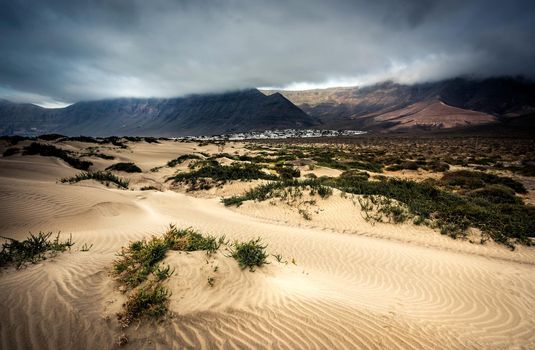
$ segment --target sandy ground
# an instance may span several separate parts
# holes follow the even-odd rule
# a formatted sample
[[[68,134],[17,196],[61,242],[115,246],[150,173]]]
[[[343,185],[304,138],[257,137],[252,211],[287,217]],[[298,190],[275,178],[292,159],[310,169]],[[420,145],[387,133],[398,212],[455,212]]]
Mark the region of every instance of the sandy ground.
[[[219,201],[218,195],[241,191],[246,185],[235,184],[202,196],[193,196],[168,189],[170,184],[162,185],[164,192],[113,189],[88,181],[74,185],[58,183],[58,179],[78,172],[55,158],[17,155],[0,159],[0,235],[21,239],[31,231],[61,231],[64,236],[71,234],[76,244],[70,252],[20,270],[6,269],[0,272],[0,349],[116,349],[119,336],[126,334],[129,342],[123,348],[164,349],[174,348],[399,349],[535,349],[535,249],[521,247],[514,252],[494,244],[483,245],[449,239],[427,228],[410,225],[370,224],[363,219],[353,198],[343,198],[338,191],[326,200],[318,199],[310,220],[305,220],[295,209],[282,203],[246,203],[240,208],[225,208]],[[165,262],[176,268],[169,285],[173,293],[170,307],[173,317],[155,324],[135,324],[125,330],[121,329],[115,316],[125,298],[109,274],[116,252],[130,241],[162,233],[169,223],[193,227],[205,233],[239,240],[261,237],[272,254],[281,254],[287,263],[279,263],[272,257],[269,264],[253,273],[242,269],[223,250],[208,260],[204,253],[170,253]],[[175,170],[167,168],[155,173],[147,171],[182,154],[198,151],[218,152],[216,146],[199,147],[195,144],[165,142],[161,144],[135,144],[128,150],[109,150],[104,152],[138,164],[145,172],[131,176],[134,188],[153,182],[161,184],[161,179]],[[93,160],[98,169],[118,161]],[[89,252],[78,251],[83,243],[94,244]],[[214,287],[207,285],[207,277],[214,277]],[[88,145],[72,143],[69,147],[78,148]]]

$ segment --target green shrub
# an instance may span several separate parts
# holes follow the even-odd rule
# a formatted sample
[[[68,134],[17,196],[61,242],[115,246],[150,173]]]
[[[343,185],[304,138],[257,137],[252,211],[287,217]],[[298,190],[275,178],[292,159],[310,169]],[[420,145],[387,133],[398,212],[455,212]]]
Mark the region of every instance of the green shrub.
[[[158,318],[163,316],[167,313],[170,295],[171,295],[168,289],[160,284],[155,283],[151,283],[146,286],[140,288],[132,292],[124,305],[124,311],[118,314],[118,319],[123,325],[127,326],[134,321],[143,318]]]
[[[467,195],[468,197],[476,199],[482,199],[487,201],[491,203],[499,204],[501,203],[520,204],[521,200],[515,196],[514,190],[509,187],[497,184],[492,185],[486,185],[485,187],[468,192]]]
[[[265,264],[267,264],[267,260],[266,245],[261,244],[261,239],[257,238],[246,242],[234,242],[232,252],[232,257],[237,261],[242,269],[249,268],[250,271],[254,271],[255,267],[261,267]]]
[[[450,167],[448,163],[437,161],[430,161],[432,162],[428,162],[423,168],[426,170],[432,171],[435,172],[443,172],[448,171]]]
[[[42,144],[34,142],[29,146],[24,147],[23,155],[38,155],[51,157],[55,157],[59,158],[63,160],[71,166],[77,169],[83,170],[87,170],[94,163],[87,161],[82,161],[79,159],[71,156],[70,152],[64,150],[51,145]]]
[[[93,179],[107,185],[110,183],[115,183],[119,188],[128,189],[129,181],[116,176],[112,172],[97,171],[95,172],[82,172],[72,177],[68,178],[64,178],[60,180],[63,183],[76,183],[80,181]]]
[[[120,162],[115,164],[114,164],[106,168],[106,170],[111,171],[111,170],[116,171],[121,171],[131,173],[141,173],[142,171],[135,163],[129,162]]]
[[[159,140],[153,137],[144,137],[144,141],[148,143],[161,143],[158,141]]]
[[[116,158],[113,156],[101,153],[90,153],[86,155],[88,156],[92,156],[107,160],[112,160]]]
[[[167,182],[171,180],[176,183],[182,182],[194,185],[202,178],[209,178],[222,183],[233,180],[270,179],[272,180],[277,179],[276,175],[265,173],[261,167],[255,164],[243,163],[244,164],[236,163],[227,166],[221,165],[214,161],[207,161],[199,164],[201,168],[190,172],[184,173],[180,173],[167,179]]]
[[[417,163],[413,161],[405,161],[401,163],[396,165],[392,165],[387,167],[386,170],[392,171],[407,170],[418,170],[419,166],[418,163]]]
[[[159,191],[160,189],[154,186],[150,185],[151,186],[144,186],[140,188],[141,191],[145,191],[154,190]]]
[[[203,250],[210,254],[215,252],[221,244],[226,243],[223,236],[218,240],[210,236],[204,236],[190,228],[186,229],[179,229],[172,225],[161,237],[154,236],[149,239],[131,242],[128,246],[122,248],[113,264],[113,273],[117,281],[123,285],[130,294],[122,312],[117,315],[123,326],[127,326],[133,321],[145,317],[161,317],[167,313],[170,294],[167,288],[162,285],[174,272],[170,266],[163,267],[159,264],[166,256],[168,250],[194,251]]]
[[[184,229],[178,229],[172,225],[169,230],[164,234],[164,239],[169,249],[183,251],[195,251],[204,250],[210,253],[214,253],[219,248],[219,244],[215,237],[211,236],[205,236],[190,228]]]
[[[161,238],[153,237],[147,240],[132,242],[127,248],[123,248],[118,255],[119,257],[114,263],[114,272],[118,281],[127,286],[132,288],[137,286],[144,282],[147,278],[156,268],[159,262],[164,258],[166,253],[169,248],[165,241]]]
[[[12,148],[7,148],[3,153],[3,157],[6,157],[11,156],[20,152],[20,149],[15,147],[10,147]]]
[[[26,240],[20,241],[2,236],[2,238],[8,241],[3,243],[0,253],[0,266],[4,266],[13,263],[19,268],[25,263],[28,262],[34,263],[38,261],[46,259],[48,255],[53,255],[65,251],[75,244],[72,241],[72,237],[65,241],[60,241],[59,237],[61,233],[57,233],[54,239],[51,240],[52,232],[45,233],[41,232],[36,235],[31,234]]]
[[[441,183],[447,186],[458,187],[465,189],[471,190],[484,187],[486,185],[498,184],[509,187],[518,193],[525,193],[527,192],[523,184],[517,181],[507,177],[503,177],[479,171],[459,170],[460,171],[446,172],[441,179]]]
[[[332,192],[332,188],[325,186],[322,185],[318,187],[317,190],[318,195],[322,198],[326,198],[332,195],[333,191]]]
[[[279,175],[282,180],[286,180],[300,177],[300,173],[299,169],[287,166],[277,166],[275,169],[276,171]]]
[[[247,200],[254,200],[263,201],[281,194],[281,189],[294,186],[309,187],[317,190],[323,186],[338,189],[346,193],[371,196],[380,196],[390,200],[377,203],[377,210],[391,218],[391,222],[402,222],[410,218],[418,218],[418,222],[435,227],[441,231],[455,237],[465,235],[467,227],[475,227],[491,237],[498,242],[508,244],[508,240],[512,238],[526,244],[530,243],[528,237],[535,237],[535,206],[525,205],[514,197],[502,187],[496,187],[484,188],[480,191],[467,192],[466,195],[453,193],[436,187],[432,181],[422,182],[384,178],[377,178],[373,181],[369,181],[363,176],[347,174],[338,178],[321,178],[312,180],[276,182],[261,185],[247,191],[242,195],[221,199],[225,205],[239,205]],[[497,177],[503,183],[510,184],[510,181]]]
[[[194,154],[184,154],[186,155],[182,155],[172,160],[168,161],[167,166],[170,167],[174,167],[179,164],[183,163],[185,161],[190,159],[194,159],[198,160],[199,159],[203,159],[199,156]]]

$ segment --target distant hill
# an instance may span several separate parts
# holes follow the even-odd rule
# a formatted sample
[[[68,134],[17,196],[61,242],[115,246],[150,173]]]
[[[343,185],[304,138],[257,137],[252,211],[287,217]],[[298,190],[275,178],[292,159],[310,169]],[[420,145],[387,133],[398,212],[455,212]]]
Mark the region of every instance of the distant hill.
[[[535,112],[535,84],[522,78],[496,78],[480,80],[458,78],[432,83],[405,85],[388,82],[366,87],[335,88],[303,91],[280,91],[283,95],[310,115],[319,118],[327,128],[341,128],[375,130],[384,132],[420,129],[428,130],[435,129],[463,128],[492,123],[500,123],[507,119],[529,114]],[[263,91],[268,95],[276,91]]]
[[[0,134],[29,134],[58,133],[68,135],[83,135],[100,136],[123,135],[164,136],[207,135],[243,131],[288,128],[306,128],[318,125],[319,121],[309,116],[280,94],[265,95],[254,89],[218,94],[193,95],[181,98],[125,98],[75,103],[65,108],[47,109],[29,104],[18,104],[7,101],[0,101]]]
[[[79,102],[65,108],[47,109],[30,104],[21,104],[0,100],[0,134],[34,135],[48,133],[57,133],[69,135],[108,136],[112,135],[159,136],[210,135],[234,132],[273,129],[296,128],[348,129],[378,132],[422,132],[463,129],[490,130],[494,133],[504,130],[522,129],[522,125],[529,125],[535,110],[535,83],[519,78],[498,78],[479,80],[458,78],[432,83],[405,85],[388,82],[365,87],[336,88],[304,91],[260,91],[252,89],[216,94],[193,95],[179,98],[125,98],[83,102]],[[526,116],[518,124],[509,120]],[[497,126],[490,128],[476,128],[484,125]]]

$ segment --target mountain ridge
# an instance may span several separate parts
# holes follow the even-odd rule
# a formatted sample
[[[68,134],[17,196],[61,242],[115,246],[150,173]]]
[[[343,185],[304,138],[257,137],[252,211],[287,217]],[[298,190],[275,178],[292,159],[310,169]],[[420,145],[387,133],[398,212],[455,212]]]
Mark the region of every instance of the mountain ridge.
[[[310,115],[319,118],[324,124],[334,128],[356,128],[385,132],[396,131],[402,128],[403,120],[390,119],[381,121],[381,117],[398,111],[401,119],[401,112],[414,104],[440,102],[453,108],[464,109],[465,121],[458,118],[460,114],[456,112],[458,123],[451,123],[448,113],[443,113],[443,123],[436,123],[436,129],[448,124],[452,127],[472,126],[488,123],[500,122],[505,118],[522,116],[535,112],[535,83],[523,78],[501,77],[499,78],[477,79],[457,78],[431,83],[424,83],[409,85],[398,84],[390,81],[364,87],[348,87],[295,91],[263,90],[267,95],[278,91]],[[427,123],[424,119],[412,123],[412,127],[426,127]],[[478,115],[470,112],[484,113]]]
[[[309,116],[281,95],[267,96],[255,89],[249,89],[217,94],[193,95],[175,98],[122,98],[79,102],[63,108],[48,109],[33,105],[6,103],[0,103],[0,134],[17,133],[61,133],[67,135],[83,135],[99,136],[122,135],[145,136],[178,136],[211,134],[280,128],[299,128],[315,126],[319,121]]]
[[[509,119],[535,113],[535,83],[522,78],[501,77],[478,80],[474,79],[457,78],[437,82],[408,85],[399,84],[389,81],[363,87],[350,87],[297,91],[288,91],[247,89],[222,93],[198,94],[173,98],[121,98],[78,102],[63,108],[49,109],[26,103],[15,103],[0,99],[0,134],[16,134],[29,136],[46,133],[58,133],[74,136],[78,135],[101,136],[121,135],[142,136],[183,136],[209,135],[238,132],[292,128],[298,129],[309,128],[361,130],[384,133],[469,128],[489,124],[500,124]]]

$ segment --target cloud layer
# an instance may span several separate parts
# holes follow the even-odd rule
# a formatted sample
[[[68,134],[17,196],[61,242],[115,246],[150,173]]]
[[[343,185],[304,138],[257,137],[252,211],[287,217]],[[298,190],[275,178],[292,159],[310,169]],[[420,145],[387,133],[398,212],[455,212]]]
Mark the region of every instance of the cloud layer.
[[[535,1],[455,0],[386,0],[366,1],[272,0],[268,1],[236,0],[101,0],[95,1],[51,0],[45,1],[0,0],[0,97],[47,104],[124,96],[157,96],[166,97],[257,86],[290,87],[298,88],[318,86],[368,84],[387,79],[408,83],[434,80],[468,74],[478,76],[519,74],[535,77]]]

